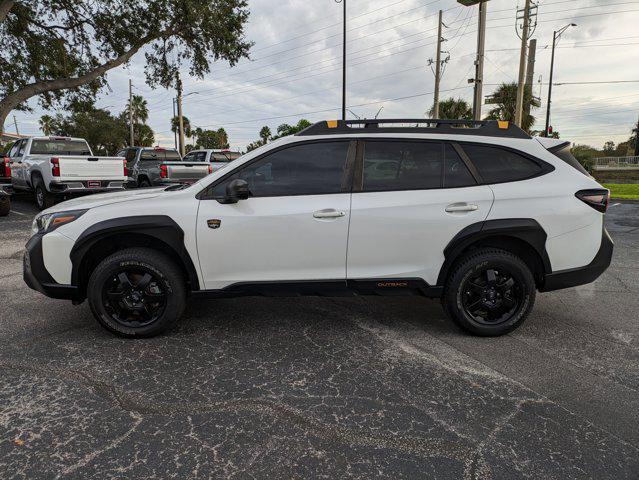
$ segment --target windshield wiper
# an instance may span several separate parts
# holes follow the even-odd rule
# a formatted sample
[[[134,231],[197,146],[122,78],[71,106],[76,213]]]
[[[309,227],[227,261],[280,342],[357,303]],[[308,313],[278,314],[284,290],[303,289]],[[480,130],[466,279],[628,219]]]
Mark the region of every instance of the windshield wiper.
[[[181,183],[173,185],[172,185],[164,189],[166,190],[163,191],[175,191],[184,189],[189,187],[190,185],[186,183]]]

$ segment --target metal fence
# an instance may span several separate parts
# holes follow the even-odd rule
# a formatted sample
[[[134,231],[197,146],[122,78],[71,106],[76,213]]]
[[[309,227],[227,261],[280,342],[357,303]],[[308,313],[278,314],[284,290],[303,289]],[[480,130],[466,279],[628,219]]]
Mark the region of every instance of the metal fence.
[[[598,170],[613,169],[639,169],[639,156],[629,156],[625,157],[601,157],[595,159],[594,169]]]

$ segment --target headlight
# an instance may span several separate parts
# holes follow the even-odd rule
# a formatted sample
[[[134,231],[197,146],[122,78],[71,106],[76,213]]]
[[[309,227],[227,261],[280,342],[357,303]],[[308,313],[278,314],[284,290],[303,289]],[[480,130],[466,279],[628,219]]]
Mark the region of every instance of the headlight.
[[[32,232],[34,235],[38,233],[48,233],[63,225],[70,223],[76,220],[88,210],[74,210],[76,211],[55,212],[57,213],[41,214],[36,216],[32,224]]]

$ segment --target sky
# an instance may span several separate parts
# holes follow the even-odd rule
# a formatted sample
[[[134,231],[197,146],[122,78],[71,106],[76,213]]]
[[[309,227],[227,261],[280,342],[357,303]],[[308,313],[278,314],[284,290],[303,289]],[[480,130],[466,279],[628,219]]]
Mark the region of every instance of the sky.
[[[281,123],[295,123],[302,118],[317,121],[341,116],[342,5],[333,0],[248,0],[251,13],[245,37],[254,42],[249,58],[232,68],[223,61],[213,63],[210,74],[202,79],[190,77],[185,66],[181,72],[184,84],[184,112],[193,126],[213,129],[226,128],[232,148],[240,150],[258,138],[259,129],[266,124],[274,132]],[[536,128],[544,128],[553,31],[575,22],[562,36],[556,49],[554,82],[553,91],[552,126],[564,139],[601,148],[605,140],[626,141],[639,115],[639,0],[539,0],[535,31],[538,47],[535,67],[534,94],[540,97],[543,106],[531,112],[537,117]],[[443,10],[445,56],[449,56],[441,82],[441,99],[452,96],[472,102],[473,89],[467,80],[473,77],[477,37],[477,7],[463,7],[454,0],[347,0],[347,102],[350,118],[373,118],[381,108],[378,118],[424,118],[433,103],[434,76],[427,61],[436,57],[437,11]],[[489,0],[487,11],[486,50],[484,70],[484,95],[490,94],[501,82],[517,82],[521,42],[515,28],[517,12],[526,0]],[[144,82],[144,56],[142,51],[126,66],[108,72],[108,87],[100,95],[97,105],[117,113],[125,109],[128,96],[128,79],[133,78],[134,92],[147,98],[150,114],[149,125],[155,130],[157,144],[171,147],[175,140],[170,128],[174,91],[149,88]],[[39,134],[38,119],[44,112],[33,101],[34,114],[15,112],[21,134]],[[7,120],[6,131],[14,132],[11,115]],[[484,116],[491,107],[485,104],[482,109]]]

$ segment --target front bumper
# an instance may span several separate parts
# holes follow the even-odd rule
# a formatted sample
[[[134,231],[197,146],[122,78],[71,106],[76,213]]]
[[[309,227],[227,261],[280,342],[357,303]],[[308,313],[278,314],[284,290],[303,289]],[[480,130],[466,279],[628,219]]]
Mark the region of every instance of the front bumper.
[[[614,244],[608,232],[604,226],[602,234],[602,238],[600,248],[592,262],[589,265],[572,269],[554,272],[545,276],[544,284],[538,291],[546,292],[588,284],[596,280],[609,266],[611,262],[613,252]]]
[[[32,289],[40,292],[49,297],[57,299],[64,299],[77,301],[81,300],[79,297],[78,287],[70,285],[63,285],[56,283],[46,269],[44,265],[42,250],[42,241],[44,234],[35,234],[27,243],[25,247],[25,252],[23,260],[23,277],[26,284]]]

